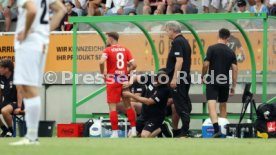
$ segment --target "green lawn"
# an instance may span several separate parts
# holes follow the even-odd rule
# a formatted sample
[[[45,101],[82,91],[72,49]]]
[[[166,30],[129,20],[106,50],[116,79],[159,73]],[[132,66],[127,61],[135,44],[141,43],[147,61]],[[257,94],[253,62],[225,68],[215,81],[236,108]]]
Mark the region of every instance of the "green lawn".
[[[147,139],[103,139],[81,138],[40,138],[41,145],[37,146],[9,146],[8,143],[17,140],[12,138],[6,139],[0,138],[0,151],[1,155],[79,155],[83,154],[88,155],[273,155],[276,151],[276,139],[191,139],[167,139],[163,138]]]

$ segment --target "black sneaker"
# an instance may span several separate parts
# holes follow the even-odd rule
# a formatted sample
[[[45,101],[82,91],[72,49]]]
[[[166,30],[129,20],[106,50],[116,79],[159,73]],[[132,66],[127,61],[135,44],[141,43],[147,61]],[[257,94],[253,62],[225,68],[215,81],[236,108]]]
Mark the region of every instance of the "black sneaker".
[[[165,137],[170,138],[174,135],[173,134],[170,128],[170,124],[167,122],[165,120],[161,127],[161,129],[162,133]]]
[[[213,138],[222,138],[222,133],[220,132],[216,132],[218,133],[214,133]]]

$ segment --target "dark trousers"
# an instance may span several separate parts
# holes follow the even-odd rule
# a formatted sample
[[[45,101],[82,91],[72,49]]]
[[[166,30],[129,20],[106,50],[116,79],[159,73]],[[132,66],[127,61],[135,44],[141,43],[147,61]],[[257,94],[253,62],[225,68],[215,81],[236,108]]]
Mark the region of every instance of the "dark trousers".
[[[189,127],[190,121],[190,115],[192,108],[191,101],[189,95],[190,84],[188,84],[180,83],[179,85],[178,83],[176,89],[171,89],[171,94],[175,105],[176,111],[180,118],[182,123],[181,134],[183,136],[187,136],[188,134]]]

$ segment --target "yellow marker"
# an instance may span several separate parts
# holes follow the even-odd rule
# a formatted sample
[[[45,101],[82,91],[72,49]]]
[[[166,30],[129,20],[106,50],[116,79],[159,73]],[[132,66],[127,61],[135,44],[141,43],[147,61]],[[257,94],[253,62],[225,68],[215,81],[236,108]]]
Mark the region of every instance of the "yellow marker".
[[[268,138],[268,134],[266,133],[260,133],[258,130],[257,133],[257,137],[263,138],[267,139]]]

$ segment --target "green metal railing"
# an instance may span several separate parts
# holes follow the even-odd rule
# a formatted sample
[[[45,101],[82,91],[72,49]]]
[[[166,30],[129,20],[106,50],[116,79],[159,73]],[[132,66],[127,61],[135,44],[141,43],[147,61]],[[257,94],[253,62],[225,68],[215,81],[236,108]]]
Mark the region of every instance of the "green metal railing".
[[[232,13],[234,14],[198,14],[176,15],[161,15],[153,16],[149,15],[127,16],[110,16],[94,17],[96,16],[88,17],[70,17],[68,21],[74,24],[73,33],[73,87],[72,118],[72,122],[76,122],[76,118],[90,118],[92,114],[77,114],[77,108],[106,90],[104,86],[90,95],[78,102],[77,99],[77,85],[76,81],[77,67],[77,31],[78,23],[84,23],[88,24],[98,32],[104,42],[105,42],[105,38],[101,28],[97,27],[95,23],[107,23],[124,22],[128,22],[132,23],[138,27],[143,33],[145,35],[151,46],[155,64],[155,70],[159,69],[158,55],[153,41],[150,35],[147,31],[139,22],[169,21],[177,21],[184,25],[192,34],[196,40],[201,54],[202,62],[205,56],[204,48],[201,41],[193,27],[188,21],[205,21],[212,20],[225,21],[229,22],[235,26],[242,34],[245,40],[248,47],[251,61],[252,75],[251,73],[252,92],[256,94],[256,64],[253,49],[248,36],[246,32],[242,28],[235,20],[246,19],[259,19],[263,20],[263,43],[267,43],[267,26],[268,28],[267,20],[268,16],[264,13],[252,13],[238,14]],[[263,93],[262,100],[266,102],[267,88],[266,84],[267,78],[266,74],[267,72],[267,45],[263,44],[263,61],[266,63],[263,63]],[[206,111],[206,104],[202,110]],[[202,91],[205,92],[204,86]]]

